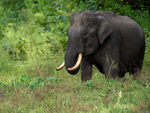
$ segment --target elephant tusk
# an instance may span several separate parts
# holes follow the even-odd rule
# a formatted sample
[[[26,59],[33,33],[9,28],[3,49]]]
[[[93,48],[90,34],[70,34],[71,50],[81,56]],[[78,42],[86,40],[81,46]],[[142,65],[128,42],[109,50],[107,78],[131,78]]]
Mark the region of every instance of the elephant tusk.
[[[69,71],[72,71],[78,68],[81,62],[82,58],[82,54],[81,53],[78,55],[78,59],[75,65],[76,66],[71,67],[73,68],[68,68]]]
[[[61,69],[65,66],[65,62],[64,62],[57,68],[56,69],[57,71]]]

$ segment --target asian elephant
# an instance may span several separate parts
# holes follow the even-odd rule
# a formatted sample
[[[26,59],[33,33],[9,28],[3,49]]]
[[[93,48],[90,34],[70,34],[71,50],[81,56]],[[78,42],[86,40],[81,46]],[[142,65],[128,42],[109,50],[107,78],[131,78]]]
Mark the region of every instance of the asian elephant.
[[[79,70],[80,64],[81,62],[81,80],[84,81],[90,80],[92,77],[92,65],[94,64],[98,69],[101,73],[105,74],[106,79],[107,78],[111,77],[115,79],[115,78],[120,77],[124,77],[126,72],[128,72],[133,75],[137,75],[141,70],[142,68],[145,51],[145,38],[144,33],[141,27],[135,21],[130,18],[126,16],[120,16],[112,12],[104,11],[91,11],[88,10],[84,11],[79,11],[72,14],[70,21],[70,25],[67,31],[68,35],[68,42],[67,49],[65,55],[65,62],[59,67],[56,69],[59,70],[65,66],[67,71],[71,74],[76,74]]]

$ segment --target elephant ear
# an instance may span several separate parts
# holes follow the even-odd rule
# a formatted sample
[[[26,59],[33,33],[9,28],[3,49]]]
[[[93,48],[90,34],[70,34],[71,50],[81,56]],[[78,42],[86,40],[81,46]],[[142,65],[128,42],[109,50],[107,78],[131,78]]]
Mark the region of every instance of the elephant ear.
[[[98,24],[99,22],[98,27],[98,39],[101,45],[102,43],[103,45],[104,40],[112,33],[112,29],[110,24],[108,20],[105,18],[101,16],[97,16],[98,18]]]

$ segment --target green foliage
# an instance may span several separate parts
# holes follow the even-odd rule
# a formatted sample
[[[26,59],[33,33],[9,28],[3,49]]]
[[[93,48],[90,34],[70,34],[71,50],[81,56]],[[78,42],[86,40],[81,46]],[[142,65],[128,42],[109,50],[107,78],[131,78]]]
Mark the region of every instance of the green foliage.
[[[148,0],[123,0],[124,2],[128,2],[130,6],[131,4],[132,8],[133,9],[145,10],[149,10],[150,13],[150,1]]]
[[[32,56],[39,56],[40,54],[47,53],[51,54],[57,52],[65,51],[68,39],[67,36],[67,29],[69,25],[70,18],[72,13],[76,11],[89,10],[94,10],[109,11],[114,12],[121,15],[129,16],[142,26],[146,35],[146,47],[147,45],[146,52],[146,61],[149,62],[149,58],[147,57],[149,52],[149,35],[147,35],[150,30],[150,18],[149,11],[146,4],[149,4],[149,2],[139,1],[135,1],[135,4],[133,5],[133,1],[123,0],[95,0],[73,0],[75,1],[67,0],[69,1],[63,0],[43,0],[45,1],[37,0],[20,0],[22,1],[14,0],[2,0],[0,3],[0,16],[3,18],[0,18],[0,43],[4,50],[8,51],[11,57],[22,60],[28,59]]]
[[[18,13],[19,15],[18,11],[22,9],[24,6],[25,8],[24,0],[1,0],[0,3],[5,12],[4,15],[8,17],[10,19],[12,19],[18,17]]]
[[[14,24],[11,24],[7,25],[7,26],[3,32],[4,36],[1,42],[3,45],[3,49],[7,50],[12,57],[15,58],[22,60],[27,58],[27,59],[31,58],[35,56],[43,56],[44,59],[49,57],[52,52],[56,52],[59,48],[61,51],[61,46],[59,46],[59,44],[58,40],[54,39],[57,37],[52,32],[44,31],[44,28],[40,27],[39,25],[35,25],[35,23],[33,22],[31,23],[30,21],[30,24],[26,23],[22,23],[21,25],[16,27]],[[44,53],[44,57],[43,55]]]
[[[0,89],[2,89],[8,87],[14,88],[14,89],[19,87],[21,86],[25,86],[30,88],[31,89],[35,90],[37,88],[35,87],[40,87],[50,84],[55,83],[55,84],[63,80],[61,79],[59,79],[55,77],[44,78],[42,77],[36,78],[32,78],[28,76],[22,76],[20,77],[14,77],[13,80],[12,80],[9,82],[7,82],[7,81],[3,83],[4,82],[0,82]]]
[[[37,24],[41,25],[41,26],[45,27],[45,30],[47,30],[51,32],[52,32],[58,36],[60,36],[60,38],[58,39],[63,46],[64,51],[66,49],[67,39],[67,31],[66,33],[68,26],[69,28],[70,15],[69,13],[63,10],[62,9],[63,6],[62,6],[58,4],[62,4],[58,2],[57,5],[58,3],[57,7],[56,5],[51,6],[47,6],[43,7],[43,12],[41,13],[36,13],[35,15]]]
[[[147,62],[145,62],[150,68],[150,31],[147,29],[146,28],[144,33],[145,33],[146,42],[146,46],[145,57],[145,61]]]
[[[63,1],[59,1],[54,4],[54,2],[50,1],[49,1],[49,5],[46,4],[48,1],[38,1],[24,0],[23,4],[24,4],[25,7],[19,10],[14,8],[14,14],[16,11],[17,15],[18,16],[14,16],[12,12],[10,16],[8,13],[12,11],[6,10],[6,12],[1,14],[3,17],[1,20],[1,30],[0,34],[2,41],[1,39],[1,44],[3,44],[3,48],[9,52],[11,56],[15,57],[16,59],[20,59],[20,60],[29,58],[30,56],[39,55],[39,53],[43,54],[43,52],[48,52],[50,51],[55,52],[59,52],[66,49],[67,41],[67,35],[66,31],[69,25],[70,16],[70,12],[66,12],[65,10],[69,10],[71,6],[72,2],[65,2],[66,4],[63,3]],[[10,4],[9,3],[9,1],[5,1],[6,2],[11,6],[11,4],[18,4],[17,1],[11,1]],[[0,10],[4,12],[3,8]],[[3,2],[0,3],[4,4],[4,1]],[[35,38],[38,37],[40,38]]]
[[[130,10],[146,10],[150,12],[149,8],[150,6],[150,1],[146,0],[74,0],[79,4],[84,3],[85,7],[91,10],[99,10],[97,9],[111,11],[113,10],[113,12],[120,13],[120,12],[125,14],[126,11],[127,9],[127,11]],[[123,12],[124,10],[125,12]]]

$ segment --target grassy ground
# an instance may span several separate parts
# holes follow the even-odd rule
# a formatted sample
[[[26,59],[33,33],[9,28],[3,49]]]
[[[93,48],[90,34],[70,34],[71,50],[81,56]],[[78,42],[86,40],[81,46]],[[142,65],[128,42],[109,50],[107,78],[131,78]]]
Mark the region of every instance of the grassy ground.
[[[3,113],[13,112],[24,113],[85,113],[110,113],[108,112],[115,113],[131,113],[129,112],[136,113],[146,113],[150,112],[150,68],[144,65],[143,70],[141,76],[137,77],[134,81],[133,77],[130,77],[127,72],[125,79],[114,80],[110,79],[105,81],[104,75],[98,72],[97,68],[94,68],[93,76],[92,80],[85,83],[82,83],[80,79],[80,72],[76,75],[69,75],[64,68],[57,72],[56,67],[60,65],[63,60],[63,56],[57,55],[48,60],[41,60],[36,58],[29,61],[14,61],[8,60],[7,56],[3,56],[1,61],[0,74],[0,112]]]

